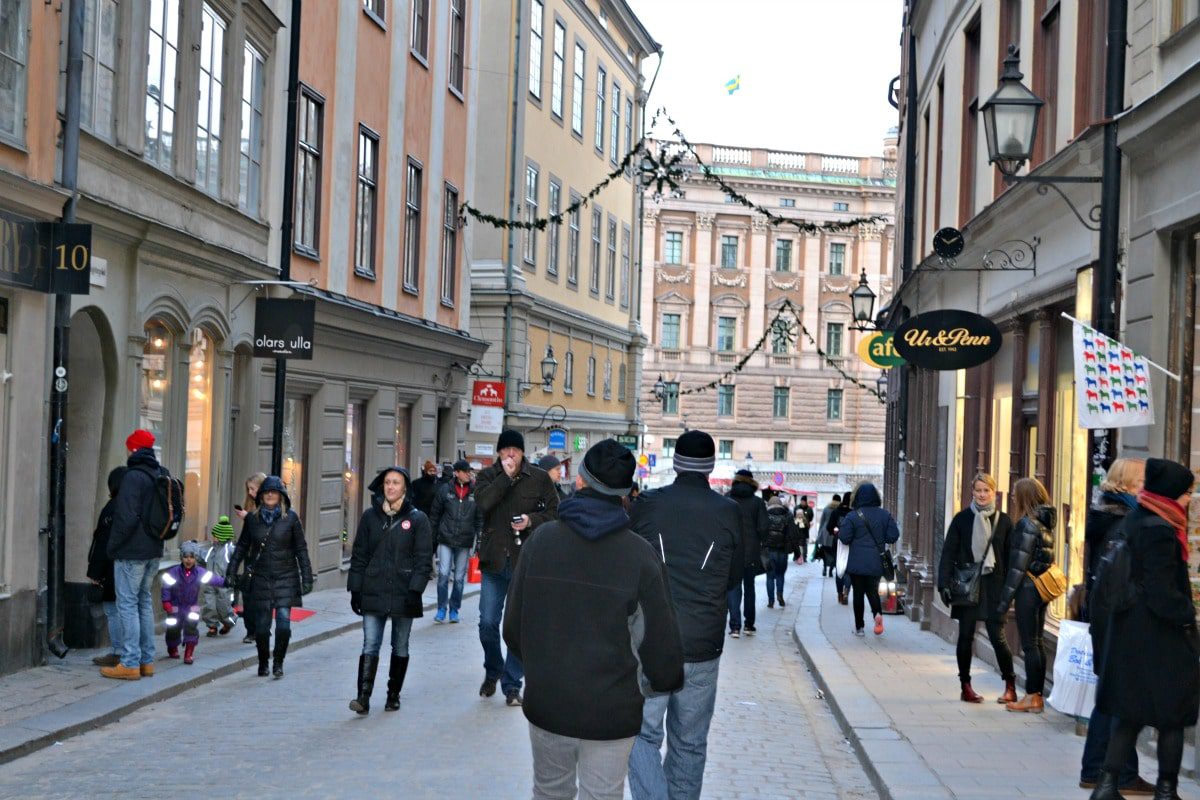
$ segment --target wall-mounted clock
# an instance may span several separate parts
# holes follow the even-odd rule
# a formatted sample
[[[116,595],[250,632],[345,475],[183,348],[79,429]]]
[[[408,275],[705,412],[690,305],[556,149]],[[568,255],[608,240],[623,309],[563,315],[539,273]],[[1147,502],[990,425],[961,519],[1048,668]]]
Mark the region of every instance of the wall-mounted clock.
[[[952,259],[961,254],[965,246],[965,239],[961,231],[952,227],[946,227],[937,231],[933,238],[933,249],[938,256],[945,259]]]

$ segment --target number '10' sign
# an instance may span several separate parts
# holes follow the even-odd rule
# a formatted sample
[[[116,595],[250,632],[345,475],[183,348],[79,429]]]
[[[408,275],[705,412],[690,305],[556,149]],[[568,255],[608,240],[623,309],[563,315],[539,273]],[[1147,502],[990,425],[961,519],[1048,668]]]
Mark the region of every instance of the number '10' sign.
[[[48,293],[88,294],[90,286],[91,254],[91,225],[35,221],[0,213],[0,283]]]

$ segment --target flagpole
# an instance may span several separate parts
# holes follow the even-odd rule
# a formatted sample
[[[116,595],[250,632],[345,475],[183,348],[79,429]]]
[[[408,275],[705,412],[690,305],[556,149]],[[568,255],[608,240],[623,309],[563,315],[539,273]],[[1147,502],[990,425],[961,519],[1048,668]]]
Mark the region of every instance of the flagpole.
[[[1171,378],[1178,382],[1181,381],[1181,377],[1142,355],[1135,352],[1134,355],[1145,360],[1148,365],[1158,370],[1166,376]],[[1086,328],[1095,331],[1089,324],[1075,318],[1063,311],[1061,317]],[[1118,341],[1114,337],[1113,341]]]

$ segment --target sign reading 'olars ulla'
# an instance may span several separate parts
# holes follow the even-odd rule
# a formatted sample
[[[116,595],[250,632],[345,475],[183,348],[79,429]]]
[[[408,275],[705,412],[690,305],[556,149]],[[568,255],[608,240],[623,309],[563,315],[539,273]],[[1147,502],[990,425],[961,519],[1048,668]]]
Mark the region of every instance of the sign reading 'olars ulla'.
[[[943,309],[920,314],[908,320],[897,329],[894,336],[894,347],[905,360],[917,367],[936,370],[955,370],[973,367],[984,363],[994,357],[1001,347],[1002,334],[994,322],[977,314],[963,310]]]

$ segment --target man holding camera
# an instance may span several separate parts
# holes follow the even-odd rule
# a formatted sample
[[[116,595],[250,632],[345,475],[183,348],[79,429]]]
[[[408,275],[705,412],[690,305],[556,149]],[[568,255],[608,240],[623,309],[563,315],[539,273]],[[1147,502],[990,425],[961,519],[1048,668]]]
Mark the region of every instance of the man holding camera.
[[[482,577],[479,634],[484,653],[485,678],[480,688],[480,697],[494,696],[498,679],[509,706],[520,706],[523,669],[519,659],[510,651],[506,657],[502,654],[500,629],[508,588],[523,544],[539,525],[557,518],[558,494],[548,474],[525,459],[525,445],[523,435],[513,429],[501,432],[496,448],[498,462],[480,471],[476,479],[475,496],[484,516],[483,530],[478,549]]]

